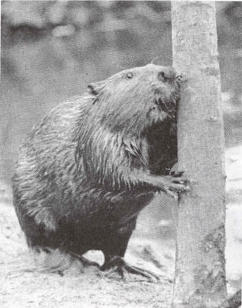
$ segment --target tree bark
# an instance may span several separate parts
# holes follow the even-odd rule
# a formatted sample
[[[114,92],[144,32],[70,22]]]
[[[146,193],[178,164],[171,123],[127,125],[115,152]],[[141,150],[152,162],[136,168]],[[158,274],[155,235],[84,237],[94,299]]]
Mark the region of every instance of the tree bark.
[[[178,72],[186,73],[187,81],[184,87],[178,113],[178,160],[179,170],[183,170],[190,181],[191,191],[179,197],[179,207],[177,213],[177,244],[175,277],[173,295],[173,308],[208,308],[219,307],[226,299],[225,261],[224,253],[225,243],[225,192],[224,147],[223,124],[221,102],[221,94],[220,73],[218,61],[216,20],[215,15],[215,3],[211,1],[207,2],[189,1],[172,2],[172,33],[174,66]]]

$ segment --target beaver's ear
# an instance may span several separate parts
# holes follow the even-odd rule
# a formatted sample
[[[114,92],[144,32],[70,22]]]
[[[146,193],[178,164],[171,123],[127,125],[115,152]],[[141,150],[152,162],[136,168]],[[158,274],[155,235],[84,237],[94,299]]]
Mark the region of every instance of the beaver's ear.
[[[88,84],[87,89],[88,87],[88,92],[93,95],[98,95],[100,92],[105,86],[105,81],[101,81],[97,82]]]

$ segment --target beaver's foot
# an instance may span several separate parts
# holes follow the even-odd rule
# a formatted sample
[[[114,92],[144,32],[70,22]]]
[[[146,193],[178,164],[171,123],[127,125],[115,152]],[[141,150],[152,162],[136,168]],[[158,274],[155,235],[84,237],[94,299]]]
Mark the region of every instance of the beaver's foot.
[[[105,271],[105,276],[109,277],[113,277],[113,274],[118,273],[119,276],[123,279],[125,279],[127,274],[133,274],[144,277],[145,278],[149,281],[152,282],[159,281],[159,276],[147,270],[144,270],[138,267],[129,265],[125,262],[123,258],[119,256],[113,256],[106,262],[104,264],[101,268],[102,271]]]
[[[96,262],[88,260],[88,259],[81,255],[79,255],[75,253],[71,252],[71,254],[70,252],[71,256],[77,259],[81,262],[84,267],[88,267],[93,266],[99,268],[100,268],[100,265]]]
[[[162,183],[164,184],[163,188],[164,192],[176,199],[177,199],[178,195],[177,194],[188,191],[190,191],[189,181],[183,175],[184,172],[174,171],[170,173],[172,174],[163,177],[164,182]]]

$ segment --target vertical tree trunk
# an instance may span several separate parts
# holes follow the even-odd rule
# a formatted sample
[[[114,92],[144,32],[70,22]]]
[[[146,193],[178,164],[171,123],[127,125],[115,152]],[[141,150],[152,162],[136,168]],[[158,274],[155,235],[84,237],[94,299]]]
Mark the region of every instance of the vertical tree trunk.
[[[174,67],[180,72],[184,72],[187,76],[188,80],[184,88],[178,114],[178,159],[179,169],[185,171],[186,176],[191,182],[191,192],[181,195],[179,202],[179,207],[177,215],[177,242],[176,265],[173,299],[173,307],[178,308],[208,308],[219,307],[226,297],[225,262],[224,254],[225,238],[225,185],[224,162],[224,145],[222,111],[221,106],[220,72],[218,62],[216,21],[215,16],[215,2],[180,1],[172,3],[172,30]]]

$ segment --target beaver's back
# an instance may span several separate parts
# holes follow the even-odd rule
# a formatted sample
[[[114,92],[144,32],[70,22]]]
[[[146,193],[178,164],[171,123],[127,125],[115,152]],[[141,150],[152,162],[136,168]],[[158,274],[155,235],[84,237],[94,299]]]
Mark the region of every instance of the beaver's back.
[[[61,214],[61,200],[64,202],[66,198],[70,203],[73,195],[75,195],[75,190],[81,181],[81,171],[76,178],[76,166],[74,158],[76,145],[76,141],[73,137],[76,123],[84,116],[86,107],[86,101],[82,98],[78,98],[74,100],[60,105],[55,108],[43,119],[39,125],[35,127],[24,143],[20,150],[15,173],[13,177],[13,182],[14,204],[21,223],[24,215],[35,216],[36,221],[42,221],[48,225],[50,229],[55,228],[55,222]]]

